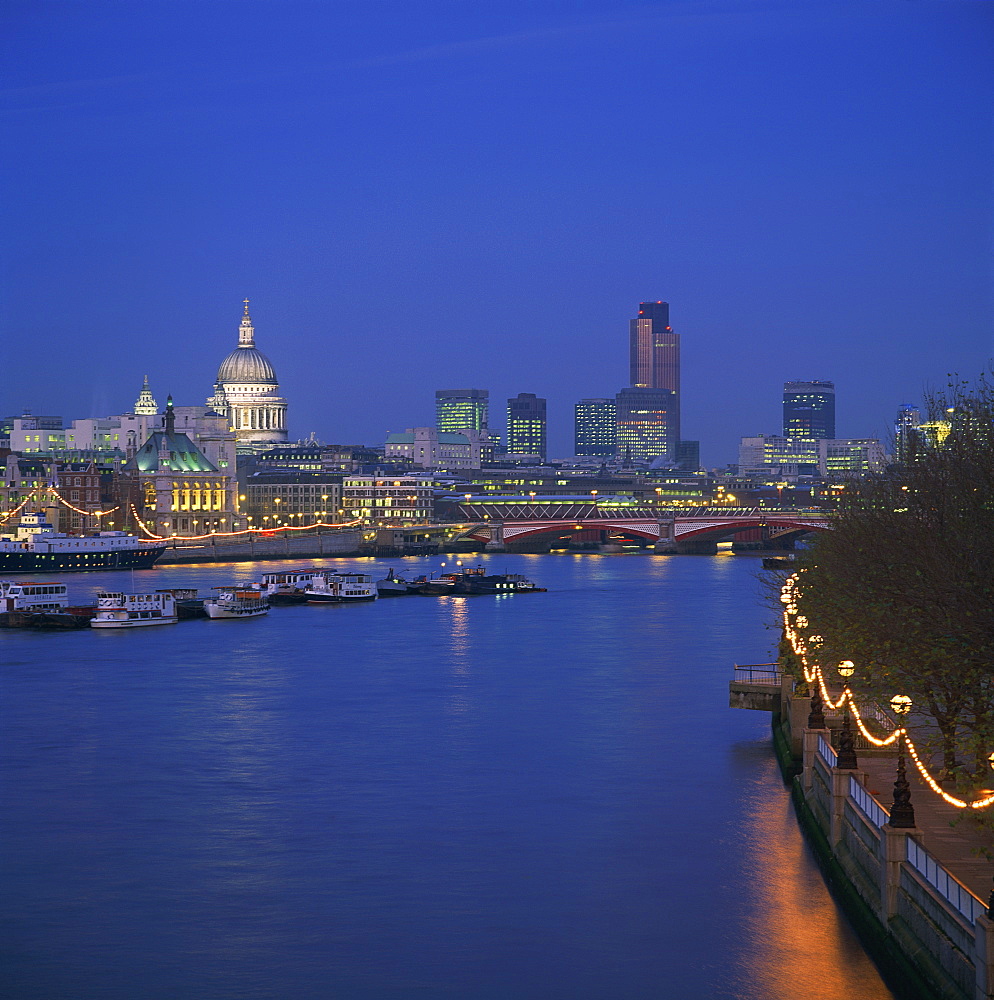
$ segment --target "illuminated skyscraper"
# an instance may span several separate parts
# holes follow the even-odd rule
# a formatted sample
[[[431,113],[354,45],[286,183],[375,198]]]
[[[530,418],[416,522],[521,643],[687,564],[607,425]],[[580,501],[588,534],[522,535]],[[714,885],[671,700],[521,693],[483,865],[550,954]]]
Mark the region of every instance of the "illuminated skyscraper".
[[[672,425],[677,404],[676,394],[674,390],[632,387],[623,389],[616,395],[616,415],[617,455],[625,460],[635,460],[652,461],[660,458],[675,459],[677,439]]]
[[[637,318],[630,320],[630,387],[669,390],[674,394],[674,400],[669,406],[668,421],[674,442],[680,439],[680,336],[674,333],[670,325],[668,302],[657,301],[640,303]]]
[[[436,424],[438,432],[449,433],[470,429],[480,432],[486,431],[488,427],[489,390],[470,389],[436,390]]]
[[[521,393],[516,397],[507,400],[507,431],[506,446],[508,454],[525,455],[537,455],[543,462],[546,457],[546,399],[537,397],[534,393]]]
[[[905,463],[914,460],[922,440],[922,420],[919,408],[913,404],[903,403],[899,408],[895,423],[895,449],[894,460],[899,463]]]
[[[608,398],[592,398],[578,401],[575,405],[575,456],[588,456],[611,457],[616,453],[617,436],[616,415],[616,400]]]
[[[810,440],[835,439],[835,392],[834,383],[830,381],[784,382],[783,401],[783,434],[785,438]]]

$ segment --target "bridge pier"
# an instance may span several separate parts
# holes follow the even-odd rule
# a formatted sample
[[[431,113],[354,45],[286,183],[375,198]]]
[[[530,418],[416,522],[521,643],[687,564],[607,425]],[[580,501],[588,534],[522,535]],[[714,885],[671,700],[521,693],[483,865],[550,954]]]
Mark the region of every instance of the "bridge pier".
[[[658,526],[659,534],[658,539],[653,546],[653,551],[657,554],[675,554],[677,550],[675,539],[675,518],[659,519]]]
[[[506,551],[504,536],[504,526],[503,522],[495,522],[491,521],[489,526],[490,528],[490,540],[485,544],[485,552],[502,552]]]

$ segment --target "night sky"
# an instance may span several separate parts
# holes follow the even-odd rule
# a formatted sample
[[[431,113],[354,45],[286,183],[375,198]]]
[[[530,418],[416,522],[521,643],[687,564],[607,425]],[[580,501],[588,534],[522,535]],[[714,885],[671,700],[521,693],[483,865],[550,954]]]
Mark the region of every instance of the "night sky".
[[[994,143],[994,4],[982,2],[663,2],[502,0],[307,2],[136,2],[6,0],[0,12],[3,239],[0,412],[99,416],[130,411],[146,373],[159,403],[204,404],[220,362],[236,345],[242,298],[250,297],[258,347],[272,359],[289,405],[290,436],[370,445],[407,426],[433,423],[436,388],[477,387],[491,391],[491,423],[502,430],[505,399],[523,390],[549,398],[550,454],[572,453],[572,406],[580,397],[612,395],[628,382],[627,323],[643,299],[666,299],[683,347],[684,437],[701,439],[704,464],[735,462],[740,435],[779,432],[783,380],[834,379],[840,436],[887,435],[896,409],[955,372],[974,379],[994,357],[992,284]]]

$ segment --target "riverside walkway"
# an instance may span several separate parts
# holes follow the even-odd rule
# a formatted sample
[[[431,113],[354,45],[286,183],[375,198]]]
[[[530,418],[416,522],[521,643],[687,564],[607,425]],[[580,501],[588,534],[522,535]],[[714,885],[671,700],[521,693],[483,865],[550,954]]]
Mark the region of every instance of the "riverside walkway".
[[[899,996],[913,1000],[994,1000],[994,917],[991,913],[994,835],[984,824],[990,812],[950,805],[922,779],[909,752],[903,755],[914,815],[910,825],[904,815],[892,825],[899,757],[896,741],[879,746],[858,736],[855,766],[839,766],[845,713],[795,691],[794,681],[774,664],[737,665],[729,689],[729,707],[769,711],[773,714],[774,740],[785,777],[791,780],[795,811],[826,876],[867,949]],[[864,703],[859,712],[881,734],[894,731],[898,723],[878,706]],[[825,700],[838,706],[842,700],[825,688]],[[988,796],[976,793],[965,798],[979,801]]]
[[[907,772],[919,841],[960,882],[986,906],[994,886],[994,832],[981,826],[981,818],[973,810],[957,808],[945,802],[926,785],[914,767]],[[896,754],[885,756],[864,754],[859,757],[859,770],[867,776],[861,782],[887,810],[893,797]]]

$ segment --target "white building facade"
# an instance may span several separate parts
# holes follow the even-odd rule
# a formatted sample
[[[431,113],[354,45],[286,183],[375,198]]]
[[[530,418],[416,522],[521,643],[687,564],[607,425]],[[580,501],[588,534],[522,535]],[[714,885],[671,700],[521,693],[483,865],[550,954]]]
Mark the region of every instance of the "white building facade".
[[[384,456],[388,460],[405,460],[420,468],[429,469],[480,469],[488,451],[492,446],[487,431],[479,432],[468,428],[458,432],[440,432],[436,427],[418,427],[407,429],[404,433],[390,434],[386,439]]]

